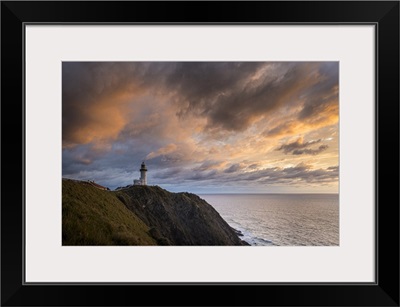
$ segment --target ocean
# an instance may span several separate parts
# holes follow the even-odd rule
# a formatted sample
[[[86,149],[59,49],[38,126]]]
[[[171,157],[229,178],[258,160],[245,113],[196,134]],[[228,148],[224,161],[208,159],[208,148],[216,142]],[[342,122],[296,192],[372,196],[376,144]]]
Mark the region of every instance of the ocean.
[[[244,234],[241,238],[251,245],[262,246],[339,246],[339,194],[212,194],[199,196],[212,205],[229,225]]]

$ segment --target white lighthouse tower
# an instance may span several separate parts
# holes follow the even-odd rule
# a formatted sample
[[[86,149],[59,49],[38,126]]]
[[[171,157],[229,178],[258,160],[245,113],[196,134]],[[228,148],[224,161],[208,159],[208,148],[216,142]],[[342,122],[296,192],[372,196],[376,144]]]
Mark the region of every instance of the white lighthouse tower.
[[[147,185],[147,179],[146,174],[147,170],[144,160],[141,165],[140,171],[141,175],[140,180],[142,181],[142,185]]]
[[[141,165],[140,172],[141,174],[140,179],[136,179],[133,181],[134,185],[147,185],[147,176],[146,174],[147,170],[144,160]]]

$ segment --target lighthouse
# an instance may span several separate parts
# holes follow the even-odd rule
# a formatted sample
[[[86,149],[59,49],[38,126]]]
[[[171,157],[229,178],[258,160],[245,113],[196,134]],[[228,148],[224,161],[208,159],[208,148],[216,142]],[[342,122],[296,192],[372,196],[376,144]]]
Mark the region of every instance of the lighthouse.
[[[141,175],[140,180],[142,181],[142,185],[147,185],[147,181],[146,174],[147,170],[144,160],[141,165],[140,171]]]
[[[146,171],[147,173],[147,168],[144,161],[143,161],[141,165],[140,172],[141,174],[140,179],[134,179],[133,182],[134,185],[147,185],[147,178]]]

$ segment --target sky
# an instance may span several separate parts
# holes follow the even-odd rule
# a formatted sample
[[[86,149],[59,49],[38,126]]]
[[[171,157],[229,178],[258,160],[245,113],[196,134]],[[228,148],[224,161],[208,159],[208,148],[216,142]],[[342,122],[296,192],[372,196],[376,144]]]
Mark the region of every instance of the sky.
[[[140,165],[144,160],[148,169],[147,180],[149,185],[157,185],[172,192],[213,193],[338,193],[339,169],[338,141],[339,137],[339,62],[62,62],[62,177],[83,180],[92,180],[111,189],[128,185],[140,177]]]

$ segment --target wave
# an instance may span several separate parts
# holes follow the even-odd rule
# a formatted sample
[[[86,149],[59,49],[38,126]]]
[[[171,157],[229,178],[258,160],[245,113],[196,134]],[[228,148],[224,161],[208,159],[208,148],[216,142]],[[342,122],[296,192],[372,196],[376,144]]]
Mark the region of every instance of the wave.
[[[240,238],[240,239],[245,241],[249,244],[253,246],[278,246],[271,240],[270,240],[263,238],[255,236],[255,235],[246,229],[236,224],[234,228],[231,224],[232,228]]]

